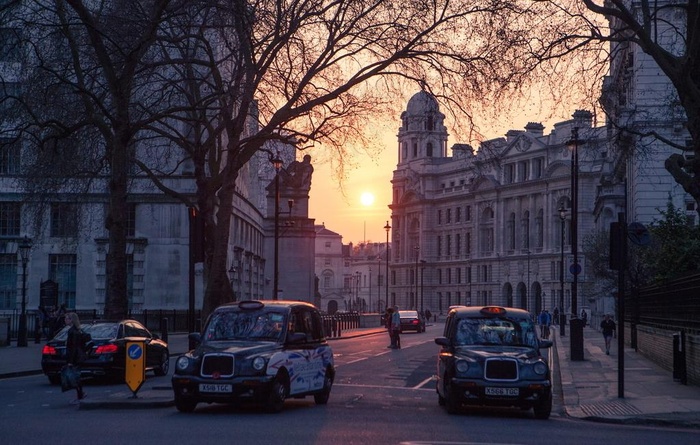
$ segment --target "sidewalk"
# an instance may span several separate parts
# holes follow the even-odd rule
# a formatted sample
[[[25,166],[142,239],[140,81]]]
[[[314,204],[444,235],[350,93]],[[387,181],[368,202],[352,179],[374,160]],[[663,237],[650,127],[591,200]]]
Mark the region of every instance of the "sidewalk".
[[[595,421],[634,424],[646,424],[700,428],[700,387],[681,384],[673,381],[672,373],[659,367],[630,348],[625,348],[624,398],[618,398],[618,354],[616,338],[609,356],[605,354],[603,336],[591,327],[584,328],[584,361],[570,361],[570,337],[560,337],[558,328],[553,329],[555,364],[552,374],[560,376],[564,407],[567,415],[573,418]],[[101,397],[93,393],[80,405],[80,409],[119,408],[149,408],[174,405],[171,386],[161,380],[148,378],[134,399],[126,386]],[[0,348],[0,378],[41,374],[41,350],[43,344],[35,344],[32,340],[26,348],[19,348],[14,345]],[[169,334],[168,343],[173,357],[186,352],[188,345],[187,334]],[[328,340],[332,343],[344,339],[386,332],[384,328],[345,330],[342,337]]]
[[[618,358],[617,338],[613,339],[610,355],[605,355],[605,344],[602,334],[592,327],[585,327],[584,332],[584,361],[570,361],[570,337],[560,337],[559,329],[553,329],[554,350],[557,357],[560,377],[566,414],[574,418],[605,422],[633,424],[648,424],[700,428],[700,387],[674,382],[672,372],[665,370],[644,357],[633,349],[626,347],[624,353],[623,399],[619,397]]]

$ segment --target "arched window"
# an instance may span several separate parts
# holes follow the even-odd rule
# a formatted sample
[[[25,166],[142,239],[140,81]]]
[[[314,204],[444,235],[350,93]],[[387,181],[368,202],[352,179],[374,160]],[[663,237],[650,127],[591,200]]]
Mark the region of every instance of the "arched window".
[[[427,157],[432,157],[433,155],[433,145],[430,141],[429,143],[428,141],[426,149],[426,153]]]

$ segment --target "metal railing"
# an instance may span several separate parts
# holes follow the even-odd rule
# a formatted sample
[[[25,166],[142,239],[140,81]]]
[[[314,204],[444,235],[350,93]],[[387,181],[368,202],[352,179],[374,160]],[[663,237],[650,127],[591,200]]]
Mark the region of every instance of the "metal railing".
[[[189,310],[164,309],[154,310],[145,309],[137,311],[130,311],[127,318],[137,320],[153,332],[162,333],[166,327],[168,332],[188,332]],[[324,333],[328,338],[341,337],[343,331],[360,328],[360,313],[342,313],[331,315],[322,315]],[[43,334],[40,329],[37,311],[27,311],[27,324],[28,338],[40,341],[47,336],[45,330]],[[16,341],[19,327],[20,311],[13,311],[0,311],[0,318],[9,318],[9,340]],[[100,320],[104,318],[104,312],[96,310],[76,310],[81,322],[89,322],[95,320]],[[51,320],[52,326],[47,331],[54,332],[64,326],[63,318],[56,320]],[[195,314],[196,326],[201,326],[201,310],[196,310]]]

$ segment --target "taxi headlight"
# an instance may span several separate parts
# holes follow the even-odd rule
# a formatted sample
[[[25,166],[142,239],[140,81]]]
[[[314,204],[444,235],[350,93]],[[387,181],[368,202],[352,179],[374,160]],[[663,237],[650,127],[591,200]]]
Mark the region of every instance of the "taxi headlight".
[[[180,356],[176,361],[176,369],[180,371],[184,371],[188,369],[190,361],[188,357],[184,356]]]
[[[545,375],[547,372],[547,365],[543,362],[538,362],[534,364],[533,368],[535,373],[539,375]]]
[[[466,373],[469,369],[469,365],[467,361],[463,360],[458,360],[455,365],[457,372],[462,374]]]
[[[266,364],[266,360],[262,357],[257,357],[253,360],[252,364],[253,368],[257,371],[260,371],[264,369]]]

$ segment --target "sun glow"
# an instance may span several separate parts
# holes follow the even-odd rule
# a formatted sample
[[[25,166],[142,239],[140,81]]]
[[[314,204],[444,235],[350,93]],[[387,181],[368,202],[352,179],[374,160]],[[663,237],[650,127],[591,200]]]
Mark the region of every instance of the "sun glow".
[[[370,192],[363,192],[360,199],[362,205],[366,206],[370,206],[374,203],[375,199],[375,195]]]

